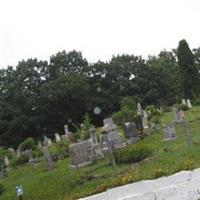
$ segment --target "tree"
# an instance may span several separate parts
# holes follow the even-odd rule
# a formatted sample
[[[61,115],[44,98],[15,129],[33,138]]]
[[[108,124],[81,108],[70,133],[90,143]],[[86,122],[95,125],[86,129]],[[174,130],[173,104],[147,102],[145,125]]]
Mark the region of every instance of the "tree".
[[[186,40],[181,40],[177,49],[178,65],[179,65],[180,75],[180,80],[183,98],[193,98],[196,94],[197,96],[199,87],[198,85],[199,83],[198,71],[195,65],[194,60],[194,56],[192,52],[189,47],[188,42],[187,44]]]

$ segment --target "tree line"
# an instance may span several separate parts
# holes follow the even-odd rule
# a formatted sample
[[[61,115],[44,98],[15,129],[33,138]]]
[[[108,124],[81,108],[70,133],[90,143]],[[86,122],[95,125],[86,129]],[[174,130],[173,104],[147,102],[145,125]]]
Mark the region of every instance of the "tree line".
[[[83,121],[83,117],[87,112],[95,125],[101,125],[102,119],[119,110],[121,101],[123,97],[129,96],[133,98],[144,106],[153,104],[158,107],[165,106],[169,106],[180,101],[181,98],[198,99],[200,87],[199,83],[200,57],[200,48],[191,50],[185,40],[180,40],[178,48],[170,51],[163,50],[156,56],[149,56],[146,60],[140,56],[130,55],[121,55],[113,56],[111,60],[106,62],[99,61],[95,63],[88,63],[87,59],[83,58],[81,53],[74,50],[70,52],[61,51],[50,57],[49,61],[44,61],[36,59],[21,60],[15,68],[10,66],[0,70],[0,146],[15,146],[28,137],[39,138],[45,135],[50,136],[57,132],[62,133],[64,124],[68,124],[71,129],[79,125]],[[95,114],[95,108],[100,112]]]

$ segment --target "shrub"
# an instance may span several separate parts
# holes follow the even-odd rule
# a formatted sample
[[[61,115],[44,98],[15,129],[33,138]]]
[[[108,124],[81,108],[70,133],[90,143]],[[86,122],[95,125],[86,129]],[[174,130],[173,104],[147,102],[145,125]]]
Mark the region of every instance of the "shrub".
[[[183,169],[186,170],[190,170],[194,169],[194,164],[193,160],[189,159],[187,160],[185,160],[183,164]]]
[[[11,165],[14,167],[25,164],[26,163],[29,161],[29,157],[25,155],[22,155],[17,158],[13,159]]]
[[[200,99],[196,99],[194,103],[195,106],[200,106]]]
[[[152,155],[153,152],[152,149],[151,149],[146,146],[140,145],[131,145],[126,148],[117,150],[114,153],[116,161],[116,163],[132,163],[140,161]]]
[[[32,149],[33,151],[36,147],[36,144],[34,139],[30,137],[28,138],[23,142],[21,143],[19,147],[21,151],[27,150],[28,149]]]
[[[4,185],[0,184],[0,196],[2,194],[4,189],[3,190],[3,186]]]
[[[161,122],[161,118],[160,120],[162,114],[160,110],[153,105],[149,106],[147,106],[145,110],[147,111],[148,115],[148,120],[156,124],[157,124]]]
[[[81,136],[83,140],[89,139],[90,135],[89,134],[89,130],[92,124],[91,125],[91,120],[88,113],[87,112],[84,116],[83,127],[81,127]]]
[[[178,108],[180,110],[185,111],[189,110],[189,109],[188,105],[182,104],[180,104]]]
[[[154,171],[154,178],[158,178],[167,174],[165,170],[160,168],[155,170]]]
[[[67,157],[68,155],[68,142],[65,140],[63,140],[59,142],[51,145],[50,150],[50,152],[55,159],[55,161],[57,156],[57,159],[63,159]]]

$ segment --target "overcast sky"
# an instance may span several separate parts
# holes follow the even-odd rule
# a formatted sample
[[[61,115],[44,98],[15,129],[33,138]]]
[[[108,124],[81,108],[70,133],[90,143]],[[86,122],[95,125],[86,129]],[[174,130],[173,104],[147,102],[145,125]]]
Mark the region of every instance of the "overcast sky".
[[[29,58],[48,59],[50,55],[62,50],[69,51],[75,49],[82,52],[89,62],[94,62],[98,60],[109,60],[114,55],[125,53],[146,56],[150,54],[158,54],[160,50],[167,49],[176,48],[179,40],[185,38],[189,43],[191,48],[200,47],[200,0],[0,0],[0,67],[5,67],[9,65],[16,65],[20,60]]]

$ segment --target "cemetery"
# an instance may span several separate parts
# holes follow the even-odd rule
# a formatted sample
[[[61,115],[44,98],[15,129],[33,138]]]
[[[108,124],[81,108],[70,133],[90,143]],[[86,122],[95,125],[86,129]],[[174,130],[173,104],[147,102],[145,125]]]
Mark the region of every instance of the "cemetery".
[[[89,127],[85,120],[80,127],[80,138],[75,138],[74,133],[69,130],[67,124],[63,125],[63,131],[65,134],[61,136],[59,133],[55,133],[53,139],[46,136],[39,141],[29,138],[19,145],[18,149],[10,148],[6,149],[1,147],[0,152],[0,200],[13,199],[15,195],[14,187],[23,187],[23,193],[24,199],[47,199],[51,200],[56,199],[70,200],[77,199],[97,194],[111,189],[120,186],[144,180],[157,179],[157,178],[174,174],[183,170],[192,170],[200,167],[200,161],[199,157],[200,147],[200,138],[198,130],[200,129],[200,106],[192,106],[191,101],[182,101],[180,105],[189,106],[186,111],[182,110],[180,106],[175,105],[167,112],[158,110],[153,112],[155,116],[151,116],[151,110],[159,108],[149,107],[143,109],[141,104],[137,103],[136,114],[136,119],[124,122],[123,126],[117,125],[114,120],[110,117],[104,119],[101,127],[94,127],[91,123]],[[160,118],[155,120],[156,116]]]

